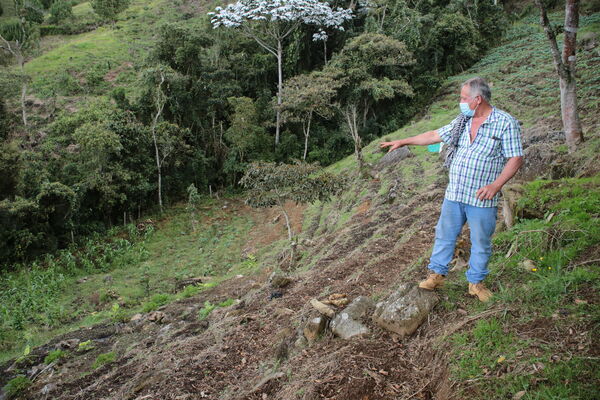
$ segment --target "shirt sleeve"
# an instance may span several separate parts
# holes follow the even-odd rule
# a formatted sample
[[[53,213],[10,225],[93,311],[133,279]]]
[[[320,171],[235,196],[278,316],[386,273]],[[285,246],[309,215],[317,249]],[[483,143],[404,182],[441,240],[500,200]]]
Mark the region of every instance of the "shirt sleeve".
[[[451,132],[455,124],[457,123],[460,116],[458,116],[448,124],[438,129],[437,131],[443,142],[448,143],[450,143],[452,137]]]
[[[517,156],[523,156],[523,153],[521,137],[521,130],[520,126],[518,122],[515,118],[511,118],[510,123],[509,121],[504,129],[502,137],[502,152],[505,158],[509,158]]]

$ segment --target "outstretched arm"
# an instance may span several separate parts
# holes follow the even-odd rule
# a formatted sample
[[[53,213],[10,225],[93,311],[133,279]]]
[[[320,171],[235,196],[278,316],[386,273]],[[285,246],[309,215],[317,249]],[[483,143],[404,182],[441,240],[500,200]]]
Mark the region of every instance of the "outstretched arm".
[[[384,148],[390,146],[388,153],[400,147],[408,145],[426,145],[438,143],[442,141],[442,140],[436,129],[435,131],[430,131],[414,136],[407,138],[389,142],[380,142],[380,148]]]

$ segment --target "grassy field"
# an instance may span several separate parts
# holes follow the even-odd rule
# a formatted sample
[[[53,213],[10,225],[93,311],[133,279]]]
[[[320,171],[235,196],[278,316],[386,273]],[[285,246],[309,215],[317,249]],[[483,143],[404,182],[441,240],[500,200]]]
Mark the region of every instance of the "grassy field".
[[[53,35],[44,37],[41,42],[39,52],[25,66],[25,70],[32,78],[31,92],[42,98],[58,95],[66,96],[97,95],[107,94],[112,86],[122,86],[130,93],[135,92],[137,73],[134,66],[140,63],[148,54],[158,27],[162,23],[175,21],[181,17],[177,7],[181,2],[172,3],[161,0],[134,0],[128,9],[119,15],[115,25],[108,24],[100,26],[92,31],[74,35]],[[73,7],[74,16],[78,21],[99,22],[89,2],[84,2]],[[107,73],[119,69],[110,83],[104,79]]]
[[[3,13],[1,17],[0,15],[0,21],[4,18],[8,18],[15,15],[14,6],[14,1],[12,0],[0,0],[0,6],[2,7]]]
[[[125,319],[137,312],[148,312],[166,303],[188,296],[205,287],[211,287],[234,275],[254,269],[258,264],[257,259],[266,248],[245,258],[241,258],[242,248],[248,239],[248,232],[256,222],[247,214],[222,209],[216,200],[204,199],[200,206],[198,231],[192,231],[189,213],[181,206],[171,208],[157,220],[156,228],[139,235],[134,226],[116,230],[109,237],[92,239],[82,248],[68,249],[15,273],[4,274],[0,279],[0,362],[22,353],[25,347],[39,345],[60,333],[106,321]],[[177,281],[200,276],[209,281],[206,286],[177,289]]]

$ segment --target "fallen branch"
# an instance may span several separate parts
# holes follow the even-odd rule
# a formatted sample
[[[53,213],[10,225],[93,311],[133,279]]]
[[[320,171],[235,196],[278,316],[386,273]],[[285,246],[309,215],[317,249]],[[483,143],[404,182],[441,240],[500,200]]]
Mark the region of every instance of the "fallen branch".
[[[492,315],[499,313],[504,311],[505,312],[509,310],[508,308],[502,308],[496,309],[488,310],[472,316],[468,317],[452,326],[446,331],[444,333],[439,339],[443,339],[454,333],[460,329],[465,325],[476,320]]]
[[[567,267],[570,269],[573,269],[580,266],[593,263],[600,262],[600,259],[592,259],[594,260],[589,260],[572,265],[571,264]]]

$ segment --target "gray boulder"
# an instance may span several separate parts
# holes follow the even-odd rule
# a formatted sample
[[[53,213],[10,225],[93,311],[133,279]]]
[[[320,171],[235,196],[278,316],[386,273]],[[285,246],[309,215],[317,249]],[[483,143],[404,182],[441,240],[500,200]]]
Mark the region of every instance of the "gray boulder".
[[[330,323],[330,327],[333,333],[343,339],[349,339],[356,336],[361,336],[369,333],[370,332],[369,328],[362,323],[362,318],[366,316],[373,308],[373,302],[370,298],[363,296],[359,296],[352,301],[347,307],[334,317]]]
[[[413,155],[412,154],[408,147],[401,147],[391,152],[387,152],[377,163],[374,167],[375,171],[380,171],[384,168],[388,166],[393,165],[406,158]]]
[[[402,284],[385,300],[378,303],[372,316],[373,322],[385,329],[389,330],[398,334],[402,337],[410,335],[418,328],[425,319],[433,307],[439,302],[439,298],[435,292],[421,289],[413,284]]]

